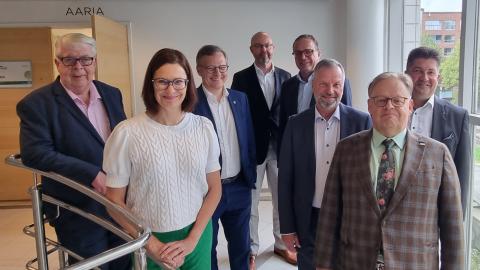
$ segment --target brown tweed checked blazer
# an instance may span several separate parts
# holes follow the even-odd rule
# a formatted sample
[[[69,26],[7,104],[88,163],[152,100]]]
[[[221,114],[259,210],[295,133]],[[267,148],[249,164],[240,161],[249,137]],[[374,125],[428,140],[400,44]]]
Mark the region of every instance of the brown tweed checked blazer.
[[[460,190],[458,178],[452,158],[446,146],[434,140],[409,131],[407,133],[403,167],[393,196],[383,216],[380,213],[374,194],[369,165],[371,147],[372,128],[353,135],[344,139],[337,145],[332,164],[327,178],[317,229],[315,257],[317,267],[336,269],[374,270],[378,248],[383,240],[385,263],[386,270],[439,269],[439,238],[441,243],[441,269],[464,269],[464,244]]]

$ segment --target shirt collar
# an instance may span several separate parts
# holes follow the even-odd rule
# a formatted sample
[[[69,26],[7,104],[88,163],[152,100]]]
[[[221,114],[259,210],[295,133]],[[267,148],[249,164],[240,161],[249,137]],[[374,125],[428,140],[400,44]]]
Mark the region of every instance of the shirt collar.
[[[218,102],[216,96],[213,94],[202,84],[202,88],[207,98],[207,100],[216,102],[217,104]],[[224,87],[223,91],[221,92],[223,93],[221,99],[221,100],[225,99],[229,96],[229,92],[227,88]]]
[[[260,75],[264,77],[266,76],[274,73],[275,67],[272,62],[272,69],[268,72],[265,74],[263,72],[254,62],[254,65],[257,75]]]
[[[425,107],[430,106],[433,110],[434,104],[434,95],[432,95],[422,107],[419,108],[427,108]]]
[[[388,139],[392,139],[399,148],[402,149],[404,148],[407,130],[408,129],[404,129],[396,135]],[[386,137],[379,132],[374,128],[373,127],[373,132],[372,139],[373,145],[375,148],[380,146],[385,139],[387,139],[387,137]]]
[[[320,114],[315,105],[315,121],[320,120],[324,120],[328,122],[333,121],[332,119],[340,120],[340,106],[337,106],[334,112],[331,117],[327,120]]]
[[[300,74],[299,72],[296,76],[300,82],[305,84],[311,81],[313,77],[313,72],[312,72],[307,79],[307,81],[303,80],[300,75]]]
[[[89,90],[90,91],[89,96],[89,104],[96,101],[97,100],[102,100],[102,98],[99,93],[94,83],[92,82],[91,82]],[[66,91],[68,95],[73,99],[71,100],[77,100],[82,102],[83,104],[83,101],[79,96],[69,89],[60,81],[62,85]]]

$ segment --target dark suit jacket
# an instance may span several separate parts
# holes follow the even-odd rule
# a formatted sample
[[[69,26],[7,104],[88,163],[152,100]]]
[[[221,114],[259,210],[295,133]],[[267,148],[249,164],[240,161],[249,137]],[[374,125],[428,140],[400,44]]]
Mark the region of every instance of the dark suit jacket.
[[[374,269],[379,245],[383,242],[385,269],[439,269],[439,238],[441,245],[441,269],[464,269],[464,244],[462,214],[459,183],[453,160],[446,146],[434,140],[412,132],[407,132],[403,165],[394,194],[385,212],[381,214],[374,194],[369,164],[371,149],[372,129],[353,135],[341,141],[337,146],[328,176],[318,222],[315,257],[317,266],[336,269]]]
[[[227,98],[235,121],[235,124],[239,146],[242,172],[243,178],[248,186],[253,189],[255,187],[256,177],[256,164],[255,145],[252,122],[248,104],[247,96],[241,92],[229,88],[229,94]],[[204,116],[211,120],[216,132],[217,130],[216,125],[205,94],[202,85],[197,88],[198,102],[194,111],[192,112],[198,115]]]
[[[270,140],[273,140],[275,147],[278,140],[279,114],[279,102],[282,83],[292,76],[288,72],[276,66],[274,71],[275,81],[275,96],[271,108],[269,109],[264,95],[260,85],[258,79],[254,65],[252,64],[251,66],[234,74],[232,85],[231,89],[236,89],[245,93],[248,98],[253,121],[256,149],[256,158],[257,164],[263,163],[267,155]]]
[[[278,146],[278,153],[280,153],[281,139],[283,135],[288,119],[290,116],[298,113],[298,89],[300,81],[297,76],[293,76],[282,84],[280,100],[279,127],[280,140]],[[350,84],[349,80],[345,79],[343,91],[343,95],[341,101],[344,105],[352,106],[352,96]],[[311,107],[315,107],[315,100],[312,93]]]
[[[82,184],[91,187],[92,182],[102,167],[104,142],[88,119],[81,111],[67,93],[57,78],[54,82],[34,91],[21,100],[17,105],[17,113],[20,118],[20,148],[22,160],[25,165],[41,170],[54,172],[77,181]],[[70,203],[84,210],[101,215],[107,215],[104,207],[85,196],[52,180],[44,178],[42,183],[44,192],[65,202]],[[98,81],[94,81],[106,109],[112,130],[118,123],[126,118],[123,108],[121,93],[118,89]],[[71,213],[63,211],[60,219],[67,221]],[[53,209],[46,208],[46,214],[51,215]]]
[[[467,197],[469,186],[471,158],[471,152],[469,128],[469,113],[464,109],[439,98],[435,97],[433,112],[431,136],[432,138],[445,144],[449,150],[452,156],[459,176],[462,198],[462,204],[464,214],[468,204]]]
[[[291,117],[287,124],[281,150],[280,156],[278,190],[280,200],[279,201],[280,232],[284,234],[296,232],[298,236],[302,238],[308,236],[310,224],[311,212],[315,189],[315,181],[316,165],[314,128],[315,116],[315,107]],[[354,109],[348,106],[340,104],[340,139],[371,127],[371,120],[368,114]]]

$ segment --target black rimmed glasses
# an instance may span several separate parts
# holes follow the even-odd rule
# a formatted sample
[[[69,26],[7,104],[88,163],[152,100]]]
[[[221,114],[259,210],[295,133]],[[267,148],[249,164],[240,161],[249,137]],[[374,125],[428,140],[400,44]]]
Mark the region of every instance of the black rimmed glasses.
[[[209,65],[211,66],[207,66],[203,67],[207,70],[208,73],[212,74],[216,72],[217,69],[220,73],[224,73],[228,71],[229,66],[227,65],[221,65],[217,66]]]
[[[411,99],[408,97],[390,97],[392,98],[380,96],[375,96],[377,97],[370,97],[370,99],[372,99],[374,104],[378,107],[385,107],[390,99],[392,105],[395,107],[400,107],[404,105],[406,100]]]
[[[292,56],[293,55],[297,57],[301,57],[302,55],[306,55],[304,56],[308,57],[312,56],[315,51],[314,49],[307,49],[303,50],[296,50],[292,52]]]
[[[156,89],[161,90],[166,90],[171,84],[175,90],[179,91],[185,89],[189,80],[187,79],[177,78],[172,80],[168,80],[163,78],[155,78],[157,79],[152,79],[153,84]]]
[[[96,58],[92,57],[81,57],[77,58],[73,57],[59,57],[58,59],[61,61],[64,66],[74,66],[77,62],[77,61],[83,66],[88,66],[92,65],[93,61]]]

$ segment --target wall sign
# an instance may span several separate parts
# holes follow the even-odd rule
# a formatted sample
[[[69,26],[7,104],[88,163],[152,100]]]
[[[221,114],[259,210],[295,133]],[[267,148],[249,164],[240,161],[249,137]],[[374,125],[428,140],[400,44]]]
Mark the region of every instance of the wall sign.
[[[65,16],[83,16],[100,15],[104,15],[104,13],[101,7],[68,7],[66,11]]]
[[[32,87],[32,68],[31,61],[0,61],[0,88],[27,88]]]

